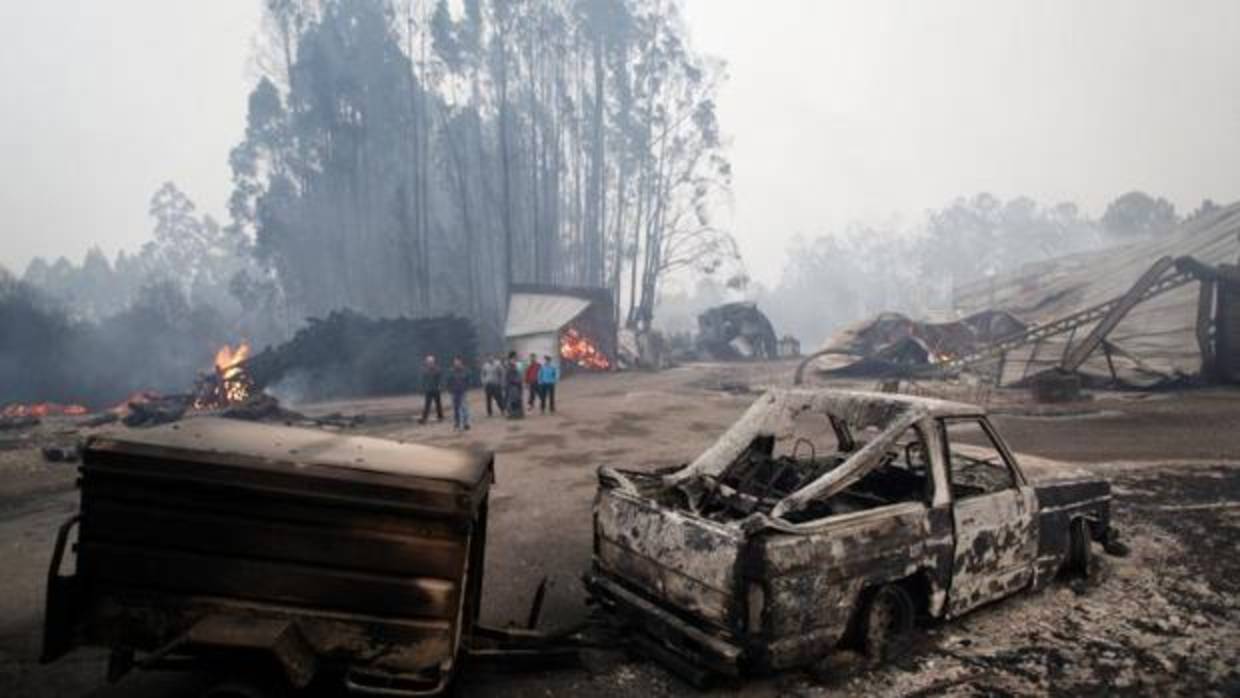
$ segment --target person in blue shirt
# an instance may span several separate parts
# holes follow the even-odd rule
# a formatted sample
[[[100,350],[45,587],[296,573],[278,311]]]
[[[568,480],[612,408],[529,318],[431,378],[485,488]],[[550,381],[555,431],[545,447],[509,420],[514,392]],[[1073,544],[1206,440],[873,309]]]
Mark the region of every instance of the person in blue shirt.
[[[539,369],[538,382],[538,391],[540,412],[546,413],[549,404],[550,412],[554,414],[556,410],[555,394],[560,375],[560,370],[558,365],[552,362],[552,356],[544,356],[544,361]]]

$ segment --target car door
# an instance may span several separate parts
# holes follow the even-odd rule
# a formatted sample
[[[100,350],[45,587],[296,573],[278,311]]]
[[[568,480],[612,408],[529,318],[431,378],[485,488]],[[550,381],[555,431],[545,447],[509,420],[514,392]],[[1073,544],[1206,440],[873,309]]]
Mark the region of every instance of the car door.
[[[948,615],[959,615],[987,602],[1003,597],[1026,586],[1031,581],[1036,554],[1035,516],[1036,502],[1032,487],[1027,485],[985,417],[939,419],[951,496],[955,538],[952,575],[948,603]]]

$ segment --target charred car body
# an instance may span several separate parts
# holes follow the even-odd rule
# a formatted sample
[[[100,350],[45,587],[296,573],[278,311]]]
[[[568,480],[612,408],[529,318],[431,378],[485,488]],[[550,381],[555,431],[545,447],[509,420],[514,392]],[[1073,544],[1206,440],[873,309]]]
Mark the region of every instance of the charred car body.
[[[790,668],[815,662],[844,642],[852,641],[877,660],[917,618],[951,618],[1022,589],[1041,587],[1067,567],[1087,569],[1090,541],[1110,541],[1110,485],[1104,481],[1070,477],[1033,482],[978,406],[906,396],[831,391],[790,390],[768,392],[720,439],[688,466],[648,474],[602,467],[595,508],[594,565],[585,580],[593,598],[620,619],[643,629],[643,643],[653,655],[692,677]]]

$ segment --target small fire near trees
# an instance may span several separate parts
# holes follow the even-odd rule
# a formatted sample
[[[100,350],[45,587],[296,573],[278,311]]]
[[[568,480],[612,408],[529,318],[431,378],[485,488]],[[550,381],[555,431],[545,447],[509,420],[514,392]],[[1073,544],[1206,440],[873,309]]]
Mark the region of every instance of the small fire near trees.
[[[219,409],[244,402],[254,394],[255,390],[252,380],[243,365],[250,354],[250,345],[243,341],[235,349],[226,344],[217,351],[212,372],[202,375],[198,380],[195,387],[193,405],[194,409]]]

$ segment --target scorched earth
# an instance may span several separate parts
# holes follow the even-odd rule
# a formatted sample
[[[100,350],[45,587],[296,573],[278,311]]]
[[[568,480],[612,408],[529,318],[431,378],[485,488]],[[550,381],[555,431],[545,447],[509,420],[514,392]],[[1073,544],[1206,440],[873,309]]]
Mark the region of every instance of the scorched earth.
[[[1240,435],[1240,391],[1215,389],[1178,393],[1111,393],[1049,412],[1029,404],[1022,393],[999,391],[988,396],[991,415],[1016,452],[1066,461],[1113,482],[1115,521],[1132,553],[1124,559],[1095,554],[1096,572],[1087,585],[1058,582],[1041,593],[1017,595],[955,621],[920,630],[914,650],[885,668],[864,672],[844,653],[811,670],[754,678],[713,689],[712,696],[1129,694],[1240,695],[1240,575]],[[599,464],[648,469],[686,463],[704,449],[744,411],[763,387],[791,385],[794,363],[760,363],[739,365],[692,365],[664,372],[579,376],[563,384],[558,414],[515,421],[477,416],[474,430],[464,437],[453,434],[450,424],[417,426],[418,396],[298,406],[305,414],[365,414],[355,432],[446,445],[478,444],[497,451],[497,483],[493,489],[483,619],[497,624],[524,619],[532,593],[543,575],[553,580],[543,613],[543,626],[563,627],[587,621],[590,613],[579,579],[591,560],[591,510]],[[181,696],[192,690],[195,678],[171,674],[134,675],[114,687],[105,684],[106,653],[82,650],[48,667],[36,663],[41,641],[43,591],[55,527],[76,509],[75,465],[44,462],[41,447],[69,445],[89,431],[70,415],[48,419],[34,429],[0,432],[0,545],[4,594],[0,596],[0,696]],[[468,676],[462,689],[469,696],[695,696],[697,692],[653,663],[614,650],[588,653],[584,669],[525,675]],[[873,389],[873,384],[840,382],[841,387]],[[481,412],[481,396],[471,395],[476,415]]]

